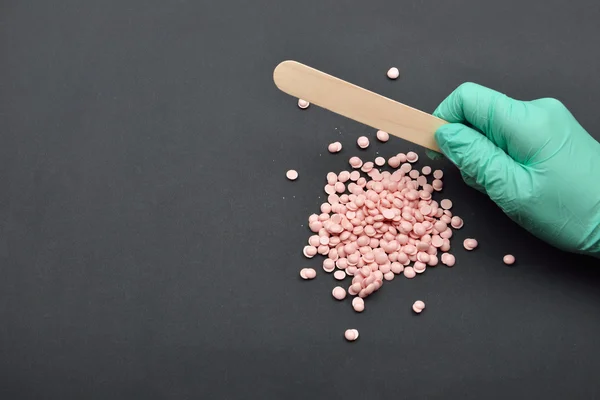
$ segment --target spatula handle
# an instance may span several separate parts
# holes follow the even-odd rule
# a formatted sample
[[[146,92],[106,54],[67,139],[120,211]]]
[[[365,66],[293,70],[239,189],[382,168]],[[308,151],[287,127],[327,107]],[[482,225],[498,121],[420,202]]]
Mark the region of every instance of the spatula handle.
[[[359,122],[435,151],[440,151],[434,139],[434,133],[445,121],[429,114],[390,99],[297,62],[293,61],[284,61],[277,66],[274,71],[274,81],[279,89],[295,97],[304,99],[314,104]]]

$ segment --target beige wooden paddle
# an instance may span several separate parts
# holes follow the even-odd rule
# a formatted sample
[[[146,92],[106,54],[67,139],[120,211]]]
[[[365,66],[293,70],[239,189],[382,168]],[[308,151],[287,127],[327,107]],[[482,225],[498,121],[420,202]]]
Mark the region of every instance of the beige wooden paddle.
[[[438,127],[447,122],[429,114],[390,99],[297,62],[293,61],[284,61],[277,66],[274,71],[274,81],[278,88],[284,92],[349,118],[435,151],[440,151],[434,139],[434,134]]]

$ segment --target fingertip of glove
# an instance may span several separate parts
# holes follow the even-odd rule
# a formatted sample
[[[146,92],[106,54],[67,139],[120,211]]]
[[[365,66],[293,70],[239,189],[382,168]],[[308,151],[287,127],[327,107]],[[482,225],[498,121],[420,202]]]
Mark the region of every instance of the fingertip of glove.
[[[433,161],[436,161],[444,158],[444,155],[441,153],[431,150],[426,150],[425,152],[428,158]]]
[[[434,137],[439,146],[443,150],[446,145],[456,134],[460,130],[462,126],[461,124],[448,123],[443,125],[436,130]]]

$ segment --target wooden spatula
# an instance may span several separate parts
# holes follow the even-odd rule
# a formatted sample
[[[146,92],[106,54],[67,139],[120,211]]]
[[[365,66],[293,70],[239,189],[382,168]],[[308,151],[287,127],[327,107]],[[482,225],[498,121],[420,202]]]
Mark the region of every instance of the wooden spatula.
[[[395,101],[332,76],[310,67],[294,61],[284,61],[277,66],[274,71],[274,81],[278,88],[284,92],[349,118],[435,151],[440,151],[434,139],[434,133],[445,121],[429,114]]]

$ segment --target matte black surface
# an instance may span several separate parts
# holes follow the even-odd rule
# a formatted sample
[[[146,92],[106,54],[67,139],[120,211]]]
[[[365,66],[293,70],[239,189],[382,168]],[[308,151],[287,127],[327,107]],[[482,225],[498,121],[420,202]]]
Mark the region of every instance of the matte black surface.
[[[461,81],[475,81],[522,99],[559,97],[594,136],[600,139],[600,3],[596,1],[535,0],[376,1],[306,0],[302,1],[2,0],[0,10],[0,399],[27,399],[581,399],[600,398],[600,270],[598,261],[562,253],[536,240],[514,224],[490,201],[465,185],[449,162],[430,163],[446,170],[446,192],[467,224],[455,237],[456,268],[433,268],[412,281],[397,278],[369,299],[362,315],[331,298],[333,278],[322,273],[319,259],[305,260],[300,251],[308,236],[305,219],[321,204],[325,173],[345,169],[357,136],[374,131],[315,107],[300,112],[292,98],[278,91],[272,82],[272,70],[281,60],[294,59],[429,112]],[[394,138],[384,145],[375,144],[362,154],[387,156],[416,147]],[[318,280],[302,282],[297,272],[308,265],[319,269]],[[467,255],[460,244],[466,235],[479,239],[480,249]],[[350,326],[360,330],[360,341],[348,344],[341,335]],[[425,299],[428,309],[418,317],[410,312],[415,299]],[[326,145],[338,139],[346,146],[339,155],[327,154]],[[384,77],[389,66],[398,66],[402,78],[392,83]],[[517,255],[518,265],[506,268],[500,260],[507,251]],[[286,169],[297,168],[301,177],[293,184],[284,178]]]

